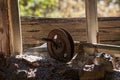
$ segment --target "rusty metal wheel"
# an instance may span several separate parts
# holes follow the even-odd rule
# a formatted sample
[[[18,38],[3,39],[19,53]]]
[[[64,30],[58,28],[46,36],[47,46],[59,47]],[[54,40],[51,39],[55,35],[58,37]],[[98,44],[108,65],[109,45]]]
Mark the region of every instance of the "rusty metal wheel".
[[[61,29],[55,29],[50,32],[48,36],[48,40],[49,39],[53,40],[53,42],[47,42],[48,50],[49,53],[51,57],[62,62],[67,62],[71,60],[73,56],[74,50],[74,43],[72,38],[70,34],[65,30],[60,28]]]

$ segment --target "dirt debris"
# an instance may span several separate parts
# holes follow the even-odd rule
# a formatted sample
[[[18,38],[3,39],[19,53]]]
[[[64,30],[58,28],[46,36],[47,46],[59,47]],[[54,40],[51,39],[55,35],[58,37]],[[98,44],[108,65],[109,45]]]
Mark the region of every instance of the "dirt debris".
[[[80,55],[75,58],[76,59],[71,60],[71,62],[67,63],[62,63],[51,58],[47,52],[40,53],[35,52],[35,55],[34,52],[30,51],[31,52],[26,51],[28,52],[24,54],[26,55],[19,55],[22,57],[16,58],[16,56],[11,56],[13,57],[7,58],[3,57],[3,55],[1,56],[0,61],[1,62],[0,69],[0,80],[82,80],[82,79],[87,77],[86,74],[92,73],[93,75],[93,72],[89,72],[89,71],[85,73],[83,70],[86,63],[90,63],[88,64],[86,66],[91,68],[91,64],[93,64],[94,60],[93,61],[94,56],[90,56],[88,55],[82,56]],[[100,70],[101,72],[103,70],[105,72],[102,72],[104,76],[104,79],[103,77],[100,79],[99,77],[99,80],[114,80],[119,80],[120,76],[119,74],[120,72],[114,71],[106,71],[102,69],[100,68]],[[94,74],[101,73],[99,72],[99,68],[98,67],[103,67],[107,67],[103,65],[99,66],[98,62],[97,68],[98,70],[94,71],[96,73]],[[119,58],[117,58],[116,57],[115,62],[119,64]],[[116,69],[120,68],[119,67],[119,65],[118,65]],[[80,72],[83,71],[83,74],[82,72],[82,76]],[[107,60],[110,60],[108,57]],[[30,61],[29,61],[31,58],[32,60]],[[92,79],[93,80],[94,76]],[[29,57],[30,59],[28,59]],[[38,58],[36,59],[34,58]],[[111,63],[110,64],[111,66]],[[110,75],[112,76],[109,76]]]
[[[21,58],[17,58],[14,56],[15,57],[10,57],[8,60],[7,58],[8,64],[2,67],[0,67],[0,80],[79,80],[78,70],[75,70],[71,68],[68,66],[67,65],[67,64],[59,62],[49,57],[36,61],[32,62],[30,62],[26,60]]]

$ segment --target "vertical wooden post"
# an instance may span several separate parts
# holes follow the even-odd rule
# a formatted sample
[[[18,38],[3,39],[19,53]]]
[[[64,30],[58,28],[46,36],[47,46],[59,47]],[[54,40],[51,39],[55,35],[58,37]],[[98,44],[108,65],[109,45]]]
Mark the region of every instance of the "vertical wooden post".
[[[98,39],[98,25],[97,12],[97,0],[85,0],[86,6],[86,12],[87,26],[87,36],[88,40],[86,40],[90,43],[97,43]]]
[[[18,5],[18,0],[0,0],[0,53],[1,53],[7,56],[10,56],[10,54],[18,53],[22,53],[22,44],[21,31],[19,18]]]
[[[9,54],[9,29],[8,16],[7,5],[7,1],[5,0],[0,0],[0,54],[4,54],[6,56],[10,55]]]
[[[10,44],[11,53],[22,53],[22,39],[21,26],[19,12],[19,7],[18,0],[8,0],[8,9],[9,23],[10,29],[9,27],[10,33],[10,41],[11,39]]]

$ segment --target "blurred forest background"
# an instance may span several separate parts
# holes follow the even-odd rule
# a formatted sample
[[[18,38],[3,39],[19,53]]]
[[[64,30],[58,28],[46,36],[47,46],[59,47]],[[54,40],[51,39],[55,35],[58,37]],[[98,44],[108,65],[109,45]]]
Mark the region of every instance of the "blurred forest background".
[[[85,0],[19,0],[20,8],[20,15],[23,16],[35,16],[39,17],[52,18],[70,18],[81,17],[85,17]],[[117,17],[119,16],[120,18],[120,0],[98,0],[98,16],[101,17]]]

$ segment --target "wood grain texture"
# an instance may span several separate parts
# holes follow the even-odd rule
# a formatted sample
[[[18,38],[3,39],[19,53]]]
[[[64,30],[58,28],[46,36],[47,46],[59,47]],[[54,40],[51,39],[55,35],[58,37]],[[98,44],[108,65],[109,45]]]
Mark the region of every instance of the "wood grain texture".
[[[4,54],[6,56],[7,56],[11,53],[9,53],[9,47],[10,49],[9,44],[9,30],[8,19],[8,15],[7,6],[8,8],[7,4],[7,0],[0,0],[0,30],[1,28],[0,37],[0,55],[1,53]]]
[[[21,28],[19,14],[18,4],[18,0],[7,0],[8,2],[8,10],[9,24],[9,29],[10,35],[9,33],[10,43],[10,49],[11,53],[15,54],[18,53],[16,54],[22,53],[22,34],[21,36],[22,32],[21,34]]]
[[[27,17],[22,17],[21,20],[22,26],[23,42],[24,46],[25,44],[24,48],[35,46],[37,46],[44,42],[43,41],[27,38],[32,36],[37,37],[47,37],[47,36],[50,31],[51,30],[57,28],[63,28],[67,30],[72,36],[75,42],[76,41],[83,41],[81,42],[87,41],[86,23],[86,19],[84,18],[43,18]],[[100,39],[100,43],[105,44],[120,45],[120,17],[101,17],[103,18],[98,18],[99,34]],[[28,45],[30,46],[27,46]]]
[[[21,31],[20,30],[19,19],[18,4],[18,0],[0,0],[0,53],[4,54],[6,56],[11,56],[11,54],[18,53],[20,53],[21,50],[19,49],[22,49],[20,44],[23,44],[19,41],[22,41],[21,35],[19,35]]]
[[[83,45],[83,48],[85,52],[91,55],[94,55],[96,52],[94,51],[98,51],[97,52],[97,53],[101,53],[101,52],[110,54],[116,57],[120,57],[120,46],[113,45],[101,44],[97,44],[85,43],[81,43],[78,45]]]

